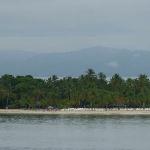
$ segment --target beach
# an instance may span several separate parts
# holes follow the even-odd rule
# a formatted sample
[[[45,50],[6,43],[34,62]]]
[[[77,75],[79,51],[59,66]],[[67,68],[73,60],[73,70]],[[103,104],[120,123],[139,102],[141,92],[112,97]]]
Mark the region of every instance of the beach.
[[[129,108],[131,109],[103,109],[85,108],[80,108],[76,109],[74,108],[70,108],[68,109],[52,110],[47,110],[41,109],[33,110],[17,109],[0,109],[0,115],[31,115],[150,115],[150,108],[144,108],[146,109],[139,108],[135,109]]]

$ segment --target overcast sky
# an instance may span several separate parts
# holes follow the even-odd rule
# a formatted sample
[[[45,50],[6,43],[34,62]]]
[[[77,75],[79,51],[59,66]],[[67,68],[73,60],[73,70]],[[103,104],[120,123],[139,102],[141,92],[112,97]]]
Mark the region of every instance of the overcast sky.
[[[150,49],[150,0],[0,0],[0,50],[17,50],[40,51],[47,51],[51,52],[62,51],[67,51],[78,50],[84,48],[95,46],[106,46],[119,48],[140,49]]]

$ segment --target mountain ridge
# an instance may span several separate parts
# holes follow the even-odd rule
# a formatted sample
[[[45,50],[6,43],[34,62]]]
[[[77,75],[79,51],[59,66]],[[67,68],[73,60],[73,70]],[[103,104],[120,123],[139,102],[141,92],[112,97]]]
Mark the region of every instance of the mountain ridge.
[[[0,75],[6,74],[21,75],[25,75],[30,74],[34,76],[48,76],[54,74],[61,76],[77,76],[79,75],[89,68],[93,68],[97,72],[103,72],[110,76],[115,73],[118,73],[124,76],[136,76],[142,73],[150,74],[150,59],[149,61],[150,55],[150,51],[146,51],[122,49],[118,49],[107,47],[101,47],[95,46],[97,47],[86,48],[81,50],[69,52],[53,53],[42,52],[38,53],[36,52],[14,51],[8,52],[10,51],[2,52],[0,50]]]

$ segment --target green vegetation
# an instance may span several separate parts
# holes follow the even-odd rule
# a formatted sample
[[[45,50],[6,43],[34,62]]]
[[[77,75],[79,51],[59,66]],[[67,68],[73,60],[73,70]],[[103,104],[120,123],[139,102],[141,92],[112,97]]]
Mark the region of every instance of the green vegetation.
[[[33,77],[29,75],[25,76],[17,76],[15,77],[11,75],[3,75],[0,79],[0,108],[43,108],[47,108],[50,106],[57,108],[81,107],[106,108],[119,107],[117,108],[124,107],[150,107],[150,81],[146,75],[141,75],[135,79],[128,78],[127,80],[124,79],[118,74],[113,75],[111,79],[108,82],[105,74],[101,73],[96,74],[93,69],[89,69],[86,73],[77,78],[67,77],[60,79],[55,75],[52,76],[46,80],[33,78]]]

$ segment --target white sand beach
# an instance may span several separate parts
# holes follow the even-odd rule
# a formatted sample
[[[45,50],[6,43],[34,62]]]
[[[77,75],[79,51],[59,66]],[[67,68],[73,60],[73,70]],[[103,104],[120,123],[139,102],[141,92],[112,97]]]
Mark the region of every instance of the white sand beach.
[[[92,109],[80,108],[76,109],[74,108],[70,108],[68,109],[52,110],[46,110],[42,109],[38,110],[32,110],[16,109],[0,109],[0,115],[22,115],[20,114],[29,115],[150,115],[150,108],[140,109],[139,108],[135,109],[117,109]]]

